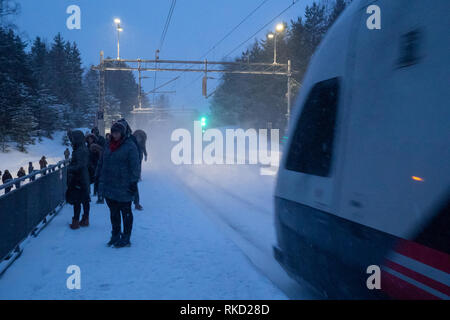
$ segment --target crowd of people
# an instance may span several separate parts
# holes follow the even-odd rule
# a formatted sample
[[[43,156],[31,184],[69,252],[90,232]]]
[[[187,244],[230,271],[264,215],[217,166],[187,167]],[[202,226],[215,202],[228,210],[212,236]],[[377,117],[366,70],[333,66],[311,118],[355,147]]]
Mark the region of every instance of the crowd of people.
[[[14,179],[9,170],[6,170],[2,173],[1,169],[0,171],[0,177],[3,184],[6,184],[10,182]],[[39,165],[41,170],[48,167],[48,163],[45,156],[41,156],[43,157],[39,160]],[[19,179],[27,175],[26,170],[22,167],[21,166],[16,175],[18,180]],[[30,175],[35,171],[32,162],[29,162],[28,171],[28,175]],[[4,191],[5,194],[9,193],[12,189],[12,185],[5,188]],[[19,181],[14,183],[16,189],[20,188],[21,184],[21,182]],[[34,175],[29,178],[30,182],[35,180],[35,176]],[[45,171],[42,173],[45,174]]]
[[[107,245],[119,248],[129,246],[133,222],[132,205],[133,201],[136,210],[144,210],[139,201],[138,183],[141,177],[141,167],[143,159],[147,160],[146,141],[146,133],[141,130],[132,131],[125,119],[120,119],[111,126],[111,133],[106,135],[106,139],[101,136],[97,128],[93,128],[89,134],[84,134],[78,130],[67,132],[73,149],[68,169],[66,201],[73,206],[74,212],[70,228],[74,230],[89,226],[90,202],[90,186],[93,185],[94,193],[97,197],[97,203],[106,203],[110,210],[110,217],[112,228],[111,238]],[[83,209],[83,214],[81,217],[81,209]]]
[[[98,128],[93,128],[90,132],[84,133],[79,130],[69,130],[67,134],[72,146],[72,153],[67,147],[64,152],[64,159],[70,162],[67,166],[67,180],[66,203],[73,205],[73,216],[70,228],[74,230],[89,226],[89,220],[91,196],[91,187],[93,184],[93,195],[97,197],[97,203],[102,204],[106,203],[110,210],[110,217],[112,228],[111,237],[107,245],[119,248],[129,246],[133,223],[132,202],[137,210],[142,211],[139,194],[138,183],[141,179],[141,168],[143,160],[147,161],[146,134],[143,130],[137,130],[133,132],[125,119],[120,119],[113,124],[109,133],[104,137],[100,135]],[[13,178],[9,170],[5,170],[0,176],[4,184],[11,182]],[[28,170],[29,180],[34,182],[35,178],[33,163],[29,161]],[[42,156],[38,163],[41,170],[47,168],[48,164],[46,157]],[[21,181],[17,181],[5,188],[5,193],[10,193],[14,185],[19,189]],[[17,173],[17,179],[28,175],[22,166]],[[46,175],[46,169],[41,174]]]

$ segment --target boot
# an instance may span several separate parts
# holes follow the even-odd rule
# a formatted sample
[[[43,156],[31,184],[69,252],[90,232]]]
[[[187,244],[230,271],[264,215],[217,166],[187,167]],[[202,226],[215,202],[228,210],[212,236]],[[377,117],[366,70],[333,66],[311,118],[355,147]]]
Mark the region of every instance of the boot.
[[[135,210],[142,211],[143,211],[143,207],[139,204],[135,204]]]
[[[128,235],[122,234],[121,239],[116,243],[114,245],[115,248],[130,247],[131,243],[130,242],[130,235]]]
[[[89,225],[89,217],[87,217],[83,215],[83,216],[79,224],[82,227],[88,227]]]
[[[73,230],[79,229],[80,228],[80,224],[78,220],[74,218],[72,220],[72,224],[70,224],[70,228]]]
[[[120,238],[120,234],[114,235],[113,233],[110,240],[107,244],[108,248],[109,247],[113,245],[117,245],[115,244],[120,241],[121,237]]]

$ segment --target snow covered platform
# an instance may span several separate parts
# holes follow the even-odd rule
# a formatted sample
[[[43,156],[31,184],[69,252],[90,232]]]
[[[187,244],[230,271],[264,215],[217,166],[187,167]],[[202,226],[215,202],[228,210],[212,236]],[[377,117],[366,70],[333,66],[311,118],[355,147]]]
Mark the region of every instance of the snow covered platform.
[[[134,227],[131,240],[132,247],[117,249],[105,246],[110,236],[109,210],[106,205],[91,203],[91,227],[73,231],[68,226],[72,216],[72,206],[66,206],[40,234],[24,248],[23,254],[6,272],[0,279],[0,299],[287,299],[285,293],[262,273],[242,250],[205,211],[204,207],[187,191],[179,187],[183,182],[172,174],[165,174],[163,170],[147,167],[144,172],[144,180],[140,183],[141,201],[145,210],[141,212],[134,211]],[[66,271],[69,265],[78,265],[81,270],[81,290],[69,290],[65,284],[69,275]],[[268,214],[264,219],[272,219]],[[235,205],[229,210],[236,210]]]

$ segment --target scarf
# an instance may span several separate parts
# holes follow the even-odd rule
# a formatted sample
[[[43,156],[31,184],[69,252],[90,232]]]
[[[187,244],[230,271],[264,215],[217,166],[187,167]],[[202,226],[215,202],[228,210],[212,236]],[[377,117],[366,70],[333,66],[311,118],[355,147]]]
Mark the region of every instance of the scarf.
[[[111,152],[113,152],[117,150],[119,148],[123,141],[121,138],[120,140],[116,141],[115,140],[111,140],[109,146]]]

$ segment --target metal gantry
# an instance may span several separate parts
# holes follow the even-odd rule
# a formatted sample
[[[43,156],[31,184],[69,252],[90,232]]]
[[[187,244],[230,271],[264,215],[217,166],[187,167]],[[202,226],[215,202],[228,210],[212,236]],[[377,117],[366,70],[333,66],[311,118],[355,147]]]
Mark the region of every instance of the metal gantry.
[[[291,80],[293,72],[291,68],[291,61],[289,60],[287,64],[273,63],[251,63],[243,61],[241,62],[215,61],[163,60],[158,59],[154,60],[134,59],[105,59],[102,51],[100,55],[100,64],[92,69],[100,71],[99,104],[99,108],[97,118],[97,126],[100,131],[104,133],[105,92],[105,72],[110,71],[137,71],[139,74],[139,79],[141,79],[141,72],[159,71],[174,72],[178,72],[182,73],[187,72],[204,73],[204,79],[207,79],[207,73],[239,74],[262,75],[283,76],[287,76],[287,110],[286,117],[289,122],[291,106]],[[141,84],[139,80],[139,93],[138,91],[139,106],[142,110],[141,99]],[[163,87],[178,78],[177,77],[153,90],[155,91]]]

